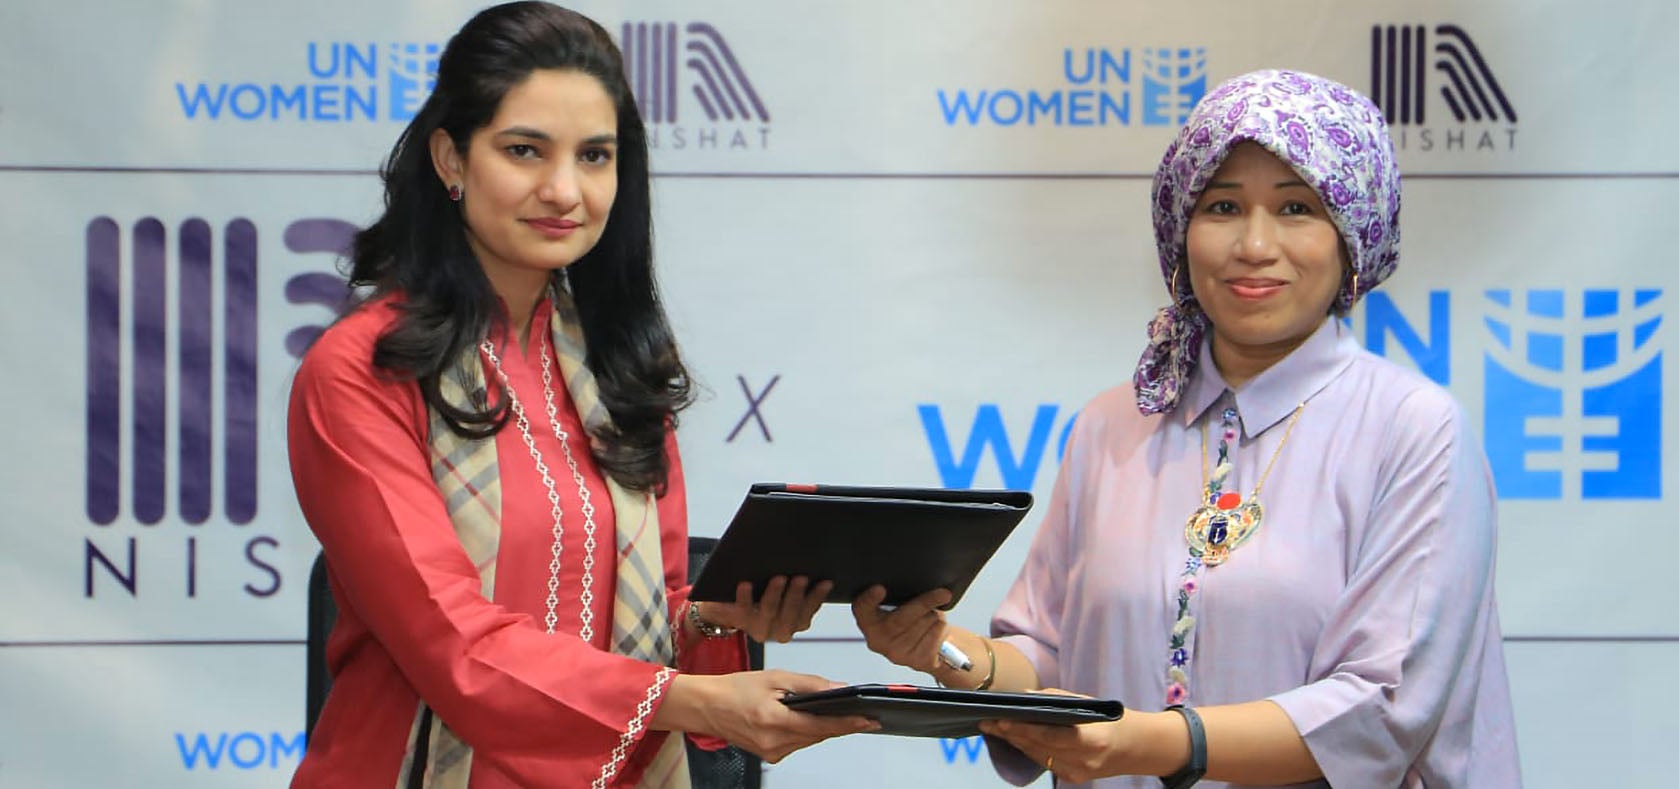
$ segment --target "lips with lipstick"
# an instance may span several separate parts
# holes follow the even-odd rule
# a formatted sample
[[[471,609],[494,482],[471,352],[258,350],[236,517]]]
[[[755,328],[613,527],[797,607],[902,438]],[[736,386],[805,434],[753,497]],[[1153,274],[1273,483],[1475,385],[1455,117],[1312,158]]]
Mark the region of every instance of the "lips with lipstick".
[[[1262,300],[1280,292],[1289,284],[1285,280],[1271,278],[1249,277],[1242,277],[1226,280],[1226,284],[1237,297],[1244,300],[1255,301]]]
[[[583,224],[574,220],[562,218],[536,218],[521,220],[550,239],[559,239],[568,236]]]

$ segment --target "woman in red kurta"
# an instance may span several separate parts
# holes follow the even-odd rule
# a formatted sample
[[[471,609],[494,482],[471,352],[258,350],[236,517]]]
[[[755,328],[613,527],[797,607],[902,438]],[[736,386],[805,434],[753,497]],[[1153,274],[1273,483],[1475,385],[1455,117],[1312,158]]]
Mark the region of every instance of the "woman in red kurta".
[[[440,59],[435,91],[398,142],[385,168],[386,213],[355,240],[351,281],[373,293],[312,346],[294,381],[288,427],[292,470],[303,512],[326,554],[340,617],[327,649],[335,683],[292,785],[374,787],[687,786],[679,731],[729,740],[772,761],[823,738],[873,727],[867,720],[820,718],[792,712],[778,702],[782,693],[830,687],[822,678],[781,672],[745,672],[744,636],[784,641],[806,627],[828,588],[799,579],[772,581],[756,605],[746,587],[730,605],[687,602],[685,492],[673,432],[675,413],[688,403],[687,380],[652,285],[646,142],[618,52],[603,29],[580,15],[540,2],[496,6],[479,14],[452,39]]]

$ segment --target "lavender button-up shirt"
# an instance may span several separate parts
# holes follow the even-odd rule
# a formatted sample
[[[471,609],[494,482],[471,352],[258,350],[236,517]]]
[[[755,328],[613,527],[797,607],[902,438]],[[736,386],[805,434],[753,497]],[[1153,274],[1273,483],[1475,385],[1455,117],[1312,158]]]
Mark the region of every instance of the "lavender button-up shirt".
[[[1045,685],[1122,701],[1131,709],[1158,710],[1165,706],[1169,639],[1186,552],[1184,525],[1199,503],[1203,472],[1202,421],[1211,420],[1208,451],[1219,442],[1219,412],[1231,405],[1239,412],[1241,431],[1231,450],[1232,471],[1224,489],[1247,496],[1284,437],[1284,425],[1298,404],[1307,403],[1262,490],[1263,524],[1223,565],[1202,570],[1192,605],[1188,704],[1204,706],[1270,699],[1287,712],[1331,784],[1340,787],[1511,787],[1521,785],[1494,592],[1495,502],[1486,461],[1457,404],[1442,387],[1363,350],[1338,320],[1330,319],[1287,357],[1231,393],[1203,347],[1200,363],[1176,412],[1140,416],[1129,384],[1098,395],[1079,415],[1046,514],[1020,575],[992,621],[992,632],[1022,650]],[[1022,785],[1041,773],[1018,753],[993,741],[992,757],[1001,776]],[[1097,780],[1097,787],[1159,787],[1153,776]]]

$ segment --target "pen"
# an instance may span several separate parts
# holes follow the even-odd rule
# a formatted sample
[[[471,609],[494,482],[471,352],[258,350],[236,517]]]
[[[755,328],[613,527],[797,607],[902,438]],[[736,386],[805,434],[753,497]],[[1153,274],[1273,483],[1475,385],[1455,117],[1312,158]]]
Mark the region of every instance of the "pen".
[[[939,659],[952,668],[962,671],[970,671],[973,666],[971,659],[951,642],[947,640],[941,643],[939,650]]]
[[[939,648],[938,653],[940,661],[952,668],[965,672],[973,668],[972,660],[961,650],[948,640],[943,640]],[[881,605],[880,609],[889,611],[897,609],[895,605]]]

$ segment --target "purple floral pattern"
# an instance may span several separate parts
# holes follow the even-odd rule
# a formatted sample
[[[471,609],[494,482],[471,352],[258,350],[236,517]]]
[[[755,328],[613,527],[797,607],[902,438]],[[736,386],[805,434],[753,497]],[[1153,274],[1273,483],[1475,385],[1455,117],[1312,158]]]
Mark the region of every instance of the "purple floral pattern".
[[[1387,127],[1379,109],[1366,97],[1329,79],[1299,72],[1266,69],[1224,81],[1202,99],[1167,150],[1153,180],[1153,219],[1160,266],[1172,303],[1158,311],[1148,327],[1148,343],[1134,375],[1138,408],[1145,414],[1171,412],[1176,406],[1184,384],[1197,362],[1208,321],[1196,302],[1186,278],[1172,276],[1184,259],[1187,227],[1196,200],[1231,149],[1243,140],[1256,142],[1290,165],[1322,198],[1345,244],[1356,277],[1337,294],[1336,307],[1345,311],[1394,272],[1399,254],[1400,177]]]

